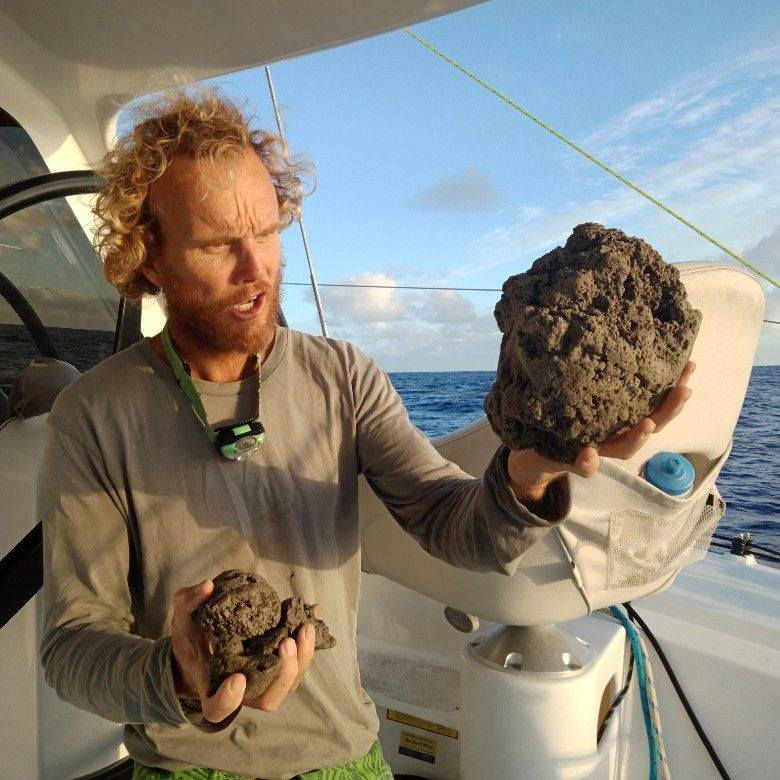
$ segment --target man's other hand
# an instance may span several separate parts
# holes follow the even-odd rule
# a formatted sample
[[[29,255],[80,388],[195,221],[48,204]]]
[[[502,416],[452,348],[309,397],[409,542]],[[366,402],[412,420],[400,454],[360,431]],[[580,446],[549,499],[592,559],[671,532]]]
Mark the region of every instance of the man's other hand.
[[[601,444],[598,450],[591,446],[583,448],[578,454],[573,464],[560,463],[543,457],[531,449],[510,452],[508,462],[510,485],[518,501],[524,503],[540,501],[550,483],[570,472],[586,478],[593,476],[599,469],[599,455],[628,460],[644,445],[651,434],[660,431],[681,412],[692,391],[686,386],[695,368],[694,362],[688,362],[675,386],[667,395],[663,402],[646,417],[640,420],[632,427],[622,429]]]
[[[274,711],[278,708],[288,693],[297,689],[312,660],[315,647],[315,631],[313,623],[306,621],[296,632],[295,639],[287,638],[280,643],[278,653],[281,659],[281,667],[278,675],[262,694],[252,699],[246,699],[243,703],[247,706],[269,712]],[[321,607],[317,604],[313,604],[313,616],[321,620]]]
[[[297,689],[314,655],[315,632],[313,624],[306,622],[297,630],[295,639],[288,638],[281,643],[278,652],[281,659],[281,667],[277,678],[257,697],[245,700],[246,678],[242,673],[235,673],[226,678],[213,696],[207,696],[208,684],[207,664],[216,647],[216,638],[200,629],[194,621],[193,612],[210,598],[214,586],[212,580],[205,580],[199,584],[178,590],[174,595],[174,609],[171,625],[176,691],[178,696],[200,701],[204,718],[215,724],[226,718],[242,705],[270,712],[276,710],[289,692]],[[317,604],[313,604],[314,617],[321,618],[321,607]]]

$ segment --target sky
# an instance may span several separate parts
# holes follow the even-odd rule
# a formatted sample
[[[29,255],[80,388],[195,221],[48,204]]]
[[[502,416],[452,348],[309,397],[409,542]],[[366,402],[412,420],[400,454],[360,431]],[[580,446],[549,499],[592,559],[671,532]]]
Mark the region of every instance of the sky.
[[[317,187],[304,202],[303,217],[318,281],[332,283],[498,288],[510,275],[526,270],[536,257],[565,242],[575,224],[592,220],[646,239],[668,261],[715,260],[737,265],[719,250],[584,159],[399,31],[272,65],[271,71],[290,147],[314,161]],[[641,3],[497,0],[416,26],[414,31],[643,187],[777,279],[780,268],[780,6],[769,2],[669,2]],[[492,313],[500,293],[386,289],[321,288],[330,335],[355,342],[391,371],[495,370],[501,338]],[[276,128],[263,68],[217,78],[228,93],[243,99],[260,127]],[[291,328],[321,333],[311,289],[287,284],[282,303]],[[301,237],[295,225],[283,234],[286,282],[308,281]],[[780,326],[766,324],[754,362],[780,364]],[[767,319],[780,320],[780,292],[766,284]]]

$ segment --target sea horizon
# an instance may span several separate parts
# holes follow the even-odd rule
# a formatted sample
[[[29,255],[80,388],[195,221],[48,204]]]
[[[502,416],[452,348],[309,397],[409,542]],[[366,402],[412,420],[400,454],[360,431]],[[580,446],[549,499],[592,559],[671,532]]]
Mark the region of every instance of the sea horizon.
[[[780,408],[775,401],[780,394],[780,364],[753,365],[745,400],[734,433],[734,448],[717,481],[718,488],[727,504],[726,514],[718,528],[733,533],[749,531],[764,543],[780,544],[780,447],[777,434],[780,429]],[[483,401],[495,378],[496,369],[470,370],[411,371],[387,371],[388,375],[404,402],[412,422],[433,441],[484,418]],[[47,328],[49,335],[61,358],[83,372],[112,353],[114,336],[113,332],[55,328]],[[38,351],[24,327],[19,325],[0,324],[0,386],[8,395],[15,375],[31,360],[38,356]]]

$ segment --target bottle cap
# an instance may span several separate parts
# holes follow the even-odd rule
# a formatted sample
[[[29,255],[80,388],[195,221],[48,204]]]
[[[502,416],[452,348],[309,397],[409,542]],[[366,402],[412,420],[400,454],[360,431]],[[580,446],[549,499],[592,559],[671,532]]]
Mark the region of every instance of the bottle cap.
[[[658,453],[647,461],[644,471],[645,478],[652,484],[669,495],[678,496],[688,493],[692,488],[695,477],[695,470],[691,462],[687,458],[677,453],[665,451]]]

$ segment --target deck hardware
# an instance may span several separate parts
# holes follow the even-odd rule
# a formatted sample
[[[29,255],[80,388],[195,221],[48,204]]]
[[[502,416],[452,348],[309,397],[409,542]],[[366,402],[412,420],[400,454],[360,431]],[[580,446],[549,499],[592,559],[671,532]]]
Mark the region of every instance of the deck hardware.
[[[748,532],[742,532],[731,540],[731,546],[730,551],[732,555],[744,557],[751,553],[752,539],[752,534]]]
[[[464,633],[471,633],[479,629],[480,625],[479,618],[461,611],[451,606],[445,606],[444,613],[445,618],[450,625],[457,630]]]

